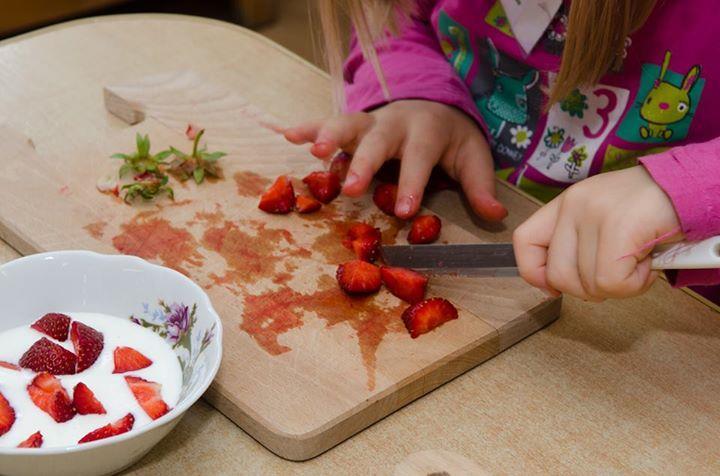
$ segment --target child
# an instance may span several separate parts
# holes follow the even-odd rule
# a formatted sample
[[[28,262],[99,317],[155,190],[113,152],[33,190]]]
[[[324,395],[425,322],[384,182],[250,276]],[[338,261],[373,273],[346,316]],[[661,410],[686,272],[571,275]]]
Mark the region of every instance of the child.
[[[286,130],[287,139],[297,144],[312,142],[312,154],[325,159],[340,149],[354,154],[343,192],[354,197],[364,192],[382,163],[395,156],[402,160],[395,214],[405,219],[417,213],[431,169],[438,164],[460,183],[470,204],[479,216],[490,221],[503,219],[508,212],[494,197],[494,176],[500,177],[549,203],[515,231],[514,244],[520,272],[528,282],[551,293],[565,292],[588,300],[633,296],[646,290],[653,280],[646,243],[659,238],[696,240],[720,233],[720,138],[720,67],[714,45],[715,29],[720,26],[712,1],[599,0],[394,0],[322,0],[320,6],[332,74],[345,79],[346,113]],[[339,56],[341,38],[335,19],[340,8],[349,14],[356,31],[343,71]],[[720,271],[679,272],[674,278],[677,285],[720,283]]]

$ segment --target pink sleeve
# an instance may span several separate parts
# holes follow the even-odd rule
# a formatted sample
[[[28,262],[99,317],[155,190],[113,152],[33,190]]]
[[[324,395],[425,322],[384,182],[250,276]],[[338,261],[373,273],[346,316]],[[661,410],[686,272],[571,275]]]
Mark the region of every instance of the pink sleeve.
[[[351,112],[358,111],[367,111],[395,100],[406,99],[423,99],[443,103],[460,109],[480,123],[480,119],[471,95],[467,87],[443,54],[430,22],[433,1],[418,2],[418,12],[403,25],[398,36],[393,36],[385,43],[378,45],[378,55],[390,92],[390,99],[385,98],[382,89],[371,64],[365,60],[355,36],[352,40],[350,53],[345,64],[344,73],[347,101],[346,110]]]
[[[688,240],[695,241],[720,234],[720,137],[708,142],[673,148],[665,152],[639,159],[641,163],[670,198],[681,223],[682,230]],[[707,285],[720,283],[720,270],[686,270],[667,274],[673,286]]]

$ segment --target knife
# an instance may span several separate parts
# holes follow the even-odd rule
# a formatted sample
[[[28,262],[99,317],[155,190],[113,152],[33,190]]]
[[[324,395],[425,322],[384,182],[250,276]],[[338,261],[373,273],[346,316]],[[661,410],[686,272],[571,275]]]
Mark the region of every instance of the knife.
[[[493,243],[489,244],[406,245],[381,246],[383,259],[387,265],[410,268],[430,274],[447,274],[461,276],[483,276],[506,277],[519,275],[512,243]],[[666,269],[697,269],[720,268],[720,235],[698,242],[682,242],[654,247],[652,254],[652,268],[657,270]]]

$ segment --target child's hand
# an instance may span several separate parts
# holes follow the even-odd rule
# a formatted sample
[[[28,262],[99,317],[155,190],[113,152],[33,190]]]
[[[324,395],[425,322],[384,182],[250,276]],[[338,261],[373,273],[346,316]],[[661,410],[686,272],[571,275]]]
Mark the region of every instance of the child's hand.
[[[513,241],[520,274],[528,283],[553,293],[564,292],[586,300],[599,301],[606,298],[622,298],[641,294],[651,285],[658,274],[651,269],[650,250],[640,251],[643,245],[678,227],[679,223],[671,202],[664,192],[658,187],[642,166],[629,169],[597,175],[574,185],[541,209],[515,230]]]
[[[418,212],[432,168],[439,163],[450,176],[460,182],[470,204],[477,214],[486,220],[499,221],[507,215],[507,211],[495,198],[494,170],[490,149],[481,131],[475,123],[461,111],[443,104],[421,100],[404,100],[391,103],[370,113],[358,113],[338,116],[322,121],[307,123],[285,130],[285,137],[294,144],[314,143],[310,151],[319,158],[330,158],[339,148],[354,155],[342,191],[348,195],[357,196],[366,191],[374,175],[384,162],[395,157],[401,160],[398,194],[395,211],[400,218],[409,218]]]

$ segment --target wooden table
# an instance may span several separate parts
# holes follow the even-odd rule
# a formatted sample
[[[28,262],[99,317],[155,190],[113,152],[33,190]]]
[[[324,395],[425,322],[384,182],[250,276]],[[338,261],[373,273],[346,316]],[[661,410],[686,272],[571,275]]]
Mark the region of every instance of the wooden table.
[[[607,472],[715,474],[720,471],[720,322],[717,313],[689,295],[672,289],[660,281],[645,296],[630,300],[596,305],[566,298],[561,320],[491,360],[401,410],[318,458],[304,463],[292,463],[275,457],[205,402],[196,403],[176,430],[126,475],[229,474],[388,474],[409,455],[424,450],[447,450],[465,456],[490,473],[586,473]],[[330,113],[327,76],[303,60],[250,31],[227,24],[187,17],[144,15],[84,20],[56,26],[0,43],[0,109],[2,118],[32,137],[43,137],[43,124],[82,106],[102,109],[101,85],[110,78],[127,79],[169,69],[193,68],[240,93],[288,124]],[[509,238],[510,230],[538,206],[506,186],[499,193],[512,212],[505,225],[494,230],[499,239]],[[72,91],[82,88],[97,90],[97,100],[87,104],[71,103]],[[103,49],[105,61],[89,64],[83,60],[83,51]],[[0,262],[19,256],[5,244],[0,244]],[[442,209],[459,208],[451,201],[430,205]],[[475,226],[466,215],[463,226]]]

